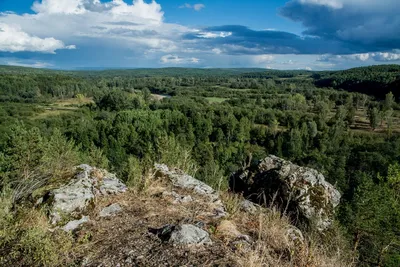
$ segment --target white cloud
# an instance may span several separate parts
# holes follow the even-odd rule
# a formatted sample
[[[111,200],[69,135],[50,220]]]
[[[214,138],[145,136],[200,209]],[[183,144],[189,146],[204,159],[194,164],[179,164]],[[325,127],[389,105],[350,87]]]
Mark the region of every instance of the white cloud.
[[[205,6],[204,4],[196,4],[192,7],[197,11],[201,11],[200,10],[206,7]]]
[[[394,51],[390,53],[388,52],[383,52],[373,53],[373,57],[375,61],[396,61],[400,60],[400,50],[394,50]]]
[[[109,11],[116,16],[120,16],[122,15],[127,17],[131,16],[154,21],[160,23],[162,22],[164,13],[161,10],[161,6],[157,2],[153,1],[150,3],[146,3],[142,0],[134,0],[132,5],[128,5],[122,0],[113,0],[114,7]],[[52,0],[57,1],[59,0]]]
[[[52,64],[44,62],[38,61],[31,63],[25,63],[18,60],[11,60],[4,63],[10,66],[30,67],[33,68],[47,68],[53,66]]]
[[[275,57],[271,55],[256,55],[258,56],[254,56],[254,62],[258,64],[264,63],[268,63],[274,60]]]
[[[42,0],[42,2],[34,2],[33,7],[32,5],[32,10],[38,13],[57,14],[57,13],[72,14],[80,14],[85,12],[85,8],[83,6],[83,1],[79,0]]]
[[[217,33],[211,32],[200,32],[196,35],[201,38],[207,38],[205,39],[212,38],[224,38],[228,37],[232,35],[232,32],[221,32]]]
[[[212,51],[214,53],[218,55],[222,53],[223,51],[221,49],[217,48],[213,48]]]
[[[299,0],[300,3],[305,4],[311,4],[316,5],[327,6],[335,9],[339,9],[343,8],[343,4],[341,0]]]
[[[105,13],[112,16],[119,16],[120,20],[127,19],[127,20],[144,19],[154,22],[161,23],[163,19],[163,12],[161,11],[161,7],[157,2],[153,1],[151,3],[147,3],[142,0],[133,0],[132,4],[128,4],[121,0],[113,0],[110,2],[102,3],[98,0],[43,0],[40,2],[36,1],[32,6],[32,10],[40,14],[57,14],[80,15],[90,12]]]
[[[174,65],[187,64],[198,64],[200,61],[200,59],[193,57],[189,58],[181,57],[177,55],[176,55],[168,54],[170,55],[165,55],[161,57],[160,62],[163,64],[170,64]]]
[[[29,34],[21,30],[18,26],[14,26],[2,23],[0,23],[0,51],[7,52],[18,52],[27,51],[32,52],[53,53],[57,50],[62,49],[73,49],[77,48],[73,45],[66,46],[63,42],[54,38],[40,38],[36,36],[29,35]]]
[[[320,56],[318,60],[320,61],[327,62],[331,62],[352,61],[360,61],[365,62],[369,61],[382,62],[396,61],[400,61],[400,50],[394,50],[390,52],[381,52],[361,53],[357,54],[341,55],[324,55]]]
[[[112,43],[116,50],[120,48],[134,50],[139,54],[149,49],[167,51],[178,50],[177,41],[182,33],[187,32],[187,28],[183,26],[163,23],[164,14],[159,4],[154,1],[147,3],[142,0],[135,0],[128,4],[121,0],[114,0],[103,4],[98,0],[43,0],[39,2],[35,2],[32,8],[38,14],[29,14],[1,13],[0,22],[4,25],[16,25],[23,32],[31,36],[37,36],[45,39],[47,43],[54,44],[49,48],[45,46],[38,51],[47,50],[53,53],[55,49],[72,49],[76,46],[63,46],[64,42],[73,44],[80,47],[100,44],[108,46]],[[30,49],[31,52],[39,49]],[[51,47],[56,48],[51,51]],[[93,42],[94,38],[98,41]]]
[[[203,4],[195,4],[193,5],[186,3],[185,4],[180,6],[179,8],[184,8],[193,9],[197,11],[199,11],[204,8],[205,8],[205,5]]]

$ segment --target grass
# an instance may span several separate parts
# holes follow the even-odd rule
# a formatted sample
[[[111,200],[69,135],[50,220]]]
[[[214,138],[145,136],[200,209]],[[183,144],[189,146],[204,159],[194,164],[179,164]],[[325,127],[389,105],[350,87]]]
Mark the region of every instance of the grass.
[[[207,100],[211,103],[221,103],[227,100],[228,100],[228,98],[212,97],[206,97]]]
[[[41,113],[37,114],[33,119],[42,119],[54,116],[60,116],[66,114],[68,114],[72,112],[77,109],[67,109],[63,110],[59,109],[46,109]]]
[[[165,98],[169,97],[170,96],[159,94],[151,94],[152,98],[155,100],[159,101]]]
[[[93,103],[93,99],[92,98],[84,97],[82,98],[70,98],[56,101],[53,105],[53,106],[58,107],[79,106],[78,107],[82,105]]]
[[[72,248],[72,237],[64,232],[57,230],[53,232],[48,231],[51,227],[43,210],[26,207],[19,207],[13,210],[11,207],[11,195],[3,191],[0,201],[0,266],[60,266],[72,263],[68,255]]]
[[[242,211],[240,207],[243,197],[227,192],[221,192],[221,198],[231,216],[218,220],[209,216],[214,204],[208,198],[197,194],[192,191],[171,186],[168,179],[157,179],[151,177],[149,185],[141,190],[130,189],[127,193],[98,199],[88,215],[95,222],[86,224],[77,232],[72,235],[57,230],[53,232],[44,211],[32,208],[22,207],[14,214],[11,209],[11,202],[7,194],[0,195],[0,265],[9,266],[70,266],[86,261],[93,265],[113,266],[117,262],[125,262],[127,257],[140,258],[144,261],[133,265],[150,266],[159,266],[166,263],[172,266],[194,265],[202,266],[206,261],[208,266],[247,266],[251,267],[274,266],[280,267],[299,266],[320,267],[351,266],[343,255],[340,244],[334,234],[322,238],[332,245],[328,247],[316,237],[310,235],[303,241],[292,240],[287,234],[291,226],[289,219],[274,208],[261,208],[253,214]],[[161,245],[158,239],[147,234],[149,227],[160,227],[167,224],[193,223],[201,221],[213,240],[213,244],[199,249],[183,249],[166,243]],[[106,219],[97,217],[102,208],[115,203],[121,204],[123,211],[120,215]],[[183,204],[174,203],[174,198],[162,193],[173,191],[182,196],[191,195],[194,200]],[[251,242],[237,242],[237,238],[242,235],[248,236]],[[185,254],[182,258],[182,250]]]
[[[337,235],[333,238],[328,239],[325,235],[324,241],[309,234],[304,240],[298,239],[293,239],[289,234],[288,230],[293,228],[288,218],[272,207],[271,209],[260,210],[258,214],[252,215],[242,213],[238,213],[235,217],[235,222],[240,230],[247,231],[254,239],[254,243],[249,250],[237,259],[239,266],[259,267],[268,266],[286,267],[297,266],[320,267],[353,266],[350,257],[344,251],[345,246],[341,243],[340,236],[342,235]]]
[[[36,115],[33,119],[42,119],[54,116],[58,116],[66,114],[68,114],[77,110],[82,106],[88,104],[93,103],[93,98],[84,97],[82,98],[71,98],[60,100],[57,101],[47,106],[41,106],[42,110],[44,111]]]

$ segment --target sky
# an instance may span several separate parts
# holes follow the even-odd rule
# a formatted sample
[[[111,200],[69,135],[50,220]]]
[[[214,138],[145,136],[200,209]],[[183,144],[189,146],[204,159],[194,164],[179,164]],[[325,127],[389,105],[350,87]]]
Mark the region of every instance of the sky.
[[[0,0],[0,64],[44,68],[69,69],[102,68],[150,68],[173,67],[214,68],[237,68],[252,67],[274,69],[331,70],[378,64],[400,64],[400,6],[397,0],[196,0],[39,0]]]

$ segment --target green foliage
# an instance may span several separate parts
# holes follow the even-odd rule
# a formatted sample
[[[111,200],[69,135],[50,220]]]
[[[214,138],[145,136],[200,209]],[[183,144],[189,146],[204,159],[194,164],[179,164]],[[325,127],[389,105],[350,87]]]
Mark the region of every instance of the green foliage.
[[[388,168],[388,172],[387,181],[389,185],[393,190],[397,191],[398,197],[397,195],[399,202],[400,200],[400,164],[396,162],[396,163],[389,166]]]
[[[40,167],[43,173],[47,173],[51,174],[53,180],[57,181],[70,176],[74,166],[78,165],[80,159],[78,149],[75,144],[72,140],[68,140],[62,135],[61,130],[55,129],[53,133],[49,139],[45,143],[43,150],[43,155],[41,159]]]
[[[98,168],[108,169],[109,167],[109,161],[107,157],[105,155],[102,149],[99,148],[92,144],[89,149],[89,150],[84,153],[82,157],[84,162],[92,166],[96,166]]]
[[[69,235],[61,231],[57,231],[53,233],[49,233],[48,229],[51,225],[48,225],[46,215],[41,211],[34,210],[29,208],[20,208],[17,210],[12,211],[12,195],[11,191],[7,189],[3,189],[0,198],[0,265],[5,266],[60,266],[72,262],[68,258],[68,254],[72,248],[73,240]]]
[[[377,108],[375,107],[370,107],[368,111],[368,116],[370,123],[371,128],[374,130],[378,127],[379,119],[379,112]]]
[[[71,176],[73,169],[79,162],[79,153],[73,141],[68,141],[57,128],[49,138],[44,138],[37,127],[29,129],[22,123],[18,123],[11,128],[11,132],[7,139],[5,152],[1,158],[2,178],[2,185],[6,187],[9,186],[13,189],[13,201],[17,202],[32,195],[37,189]]]
[[[192,159],[191,150],[189,147],[184,147],[178,142],[174,136],[164,136],[160,138],[157,144],[157,149],[159,156],[159,162],[166,164],[169,166],[178,168],[191,175],[195,175],[198,169],[196,164],[194,160]]]
[[[359,253],[360,266],[369,266],[373,265],[380,266],[398,266],[399,262],[387,255],[398,255],[400,247],[400,233],[398,230],[400,226],[400,203],[396,192],[390,185],[385,183],[375,184],[371,178],[364,174],[361,174],[359,184],[356,189],[354,198],[347,211],[349,213],[346,217],[349,221],[346,222],[348,227],[354,238],[354,245]],[[389,171],[393,174],[395,166]],[[395,261],[397,263],[392,265]]]

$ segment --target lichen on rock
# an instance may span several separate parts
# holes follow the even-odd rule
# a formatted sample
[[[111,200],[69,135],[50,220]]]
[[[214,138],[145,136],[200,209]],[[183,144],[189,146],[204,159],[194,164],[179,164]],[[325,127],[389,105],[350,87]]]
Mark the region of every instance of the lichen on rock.
[[[332,225],[335,209],[339,204],[341,195],[335,187],[326,181],[323,175],[314,169],[299,166],[278,157],[271,155],[258,163],[245,169],[232,174],[230,181],[230,186],[233,191],[242,193],[254,201],[263,204],[272,204],[280,206],[282,210],[293,214],[294,217],[303,219],[310,224],[315,224],[316,229],[320,231],[324,231]]]
[[[99,169],[84,164],[76,167],[76,175],[66,184],[49,192],[48,195],[50,210],[50,217],[53,224],[55,224],[61,221],[64,215],[70,215],[75,212],[83,212],[88,208],[95,197],[117,194],[125,192],[128,188],[114,175],[105,170]]]

